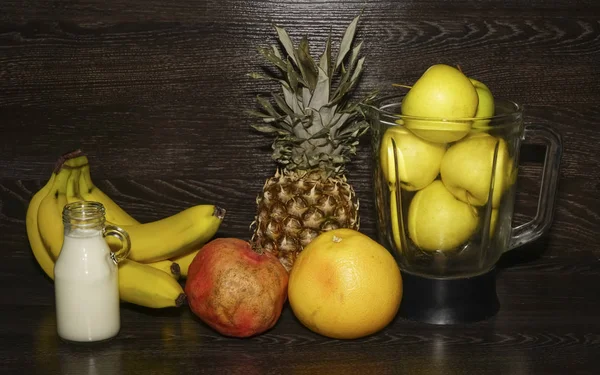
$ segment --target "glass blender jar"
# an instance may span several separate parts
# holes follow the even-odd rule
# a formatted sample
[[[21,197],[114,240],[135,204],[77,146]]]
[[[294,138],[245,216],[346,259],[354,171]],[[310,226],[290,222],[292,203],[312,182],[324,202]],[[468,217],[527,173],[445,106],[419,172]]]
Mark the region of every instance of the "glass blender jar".
[[[496,99],[493,117],[458,119],[428,118],[399,115],[403,96],[383,97],[376,106],[368,109],[371,126],[378,239],[395,257],[402,271],[404,294],[399,315],[409,319],[436,324],[448,324],[478,321],[493,316],[499,309],[495,283],[495,265],[503,253],[536,239],[548,231],[552,221],[562,147],[561,137],[550,128],[523,123],[523,107],[508,100]],[[547,145],[536,217],[517,228],[512,225],[521,142],[534,137]]]

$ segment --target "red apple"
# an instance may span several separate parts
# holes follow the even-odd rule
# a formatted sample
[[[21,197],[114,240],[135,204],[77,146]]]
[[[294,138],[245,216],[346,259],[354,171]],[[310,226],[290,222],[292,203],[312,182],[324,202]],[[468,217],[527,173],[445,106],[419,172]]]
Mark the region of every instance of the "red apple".
[[[223,335],[237,337],[247,337],[259,334],[273,327],[281,315],[282,308],[287,298],[288,273],[277,258],[269,252],[259,253],[253,250],[249,242],[234,238],[219,238],[211,241],[203,246],[190,265],[185,290],[191,310],[204,322]]]

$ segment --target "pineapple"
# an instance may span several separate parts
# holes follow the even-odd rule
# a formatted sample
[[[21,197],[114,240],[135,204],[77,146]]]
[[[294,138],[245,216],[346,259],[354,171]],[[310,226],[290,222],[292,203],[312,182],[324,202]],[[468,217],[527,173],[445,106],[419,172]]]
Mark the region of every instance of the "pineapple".
[[[285,29],[275,26],[280,41],[285,53],[284,58],[276,46],[260,48],[259,52],[279,70],[281,76],[271,76],[255,73],[251,77],[262,79],[274,79],[281,84],[282,93],[272,95],[275,106],[269,100],[259,96],[257,100],[264,111],[250,111],[262,121],[253,127],[259,131],[275,137],[272,157],[279,165],[274,176],[268,179],[257,199],[257,214],[252,224],[253,232],[251,242],[255,248],[274,253],[288,271],[303,248],[323,231],[339,228],[359,229],[359,203],[354,190],[345,177],[345,166],[355,154],[358,138],[368,130],[368,124],[360,105],[369,103],[374,95],[369,95],[357,103],[349,103],[348,95],[357,84],[364,64],[364,57],[359,57],[362,42],[351,49],[358,21],[359,15],[348,26],[342,39],[335,61],[331,59],[331,36],[327,39],[325,49],[317,64],[311,56],[307,38],[303,37],[296,49]]]

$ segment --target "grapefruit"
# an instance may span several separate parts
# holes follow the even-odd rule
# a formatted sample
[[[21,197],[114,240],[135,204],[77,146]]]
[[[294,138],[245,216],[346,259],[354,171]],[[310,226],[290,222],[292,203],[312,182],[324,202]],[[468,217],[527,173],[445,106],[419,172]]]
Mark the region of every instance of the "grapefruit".
[[[294,314],[304,326],[317,333],[328,337],[342,339],[354,339],[372,334],[386,327],[396,315],[402,298],[402,280],[399,268],[393,256],[381,245],[367,236],[355,230],[347,229],[337,229],[325,232],[316,237],[299,255],[290,272],[288,288],[288,300]]]

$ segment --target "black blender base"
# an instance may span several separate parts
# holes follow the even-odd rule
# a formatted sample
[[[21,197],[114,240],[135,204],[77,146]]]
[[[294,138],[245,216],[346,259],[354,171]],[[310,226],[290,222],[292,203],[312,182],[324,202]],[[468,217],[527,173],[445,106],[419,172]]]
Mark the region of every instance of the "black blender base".
[[[487,319],[495,315],[499,309],[499,303],[496,292],[496,274],[494,269],[484,274],[472,277],[452,279],[440,279],[428,278],[404,272],[402,273],[403,283],[403,295],[399,311],[399,316],[410,320],[440,325],[471,323]]]

